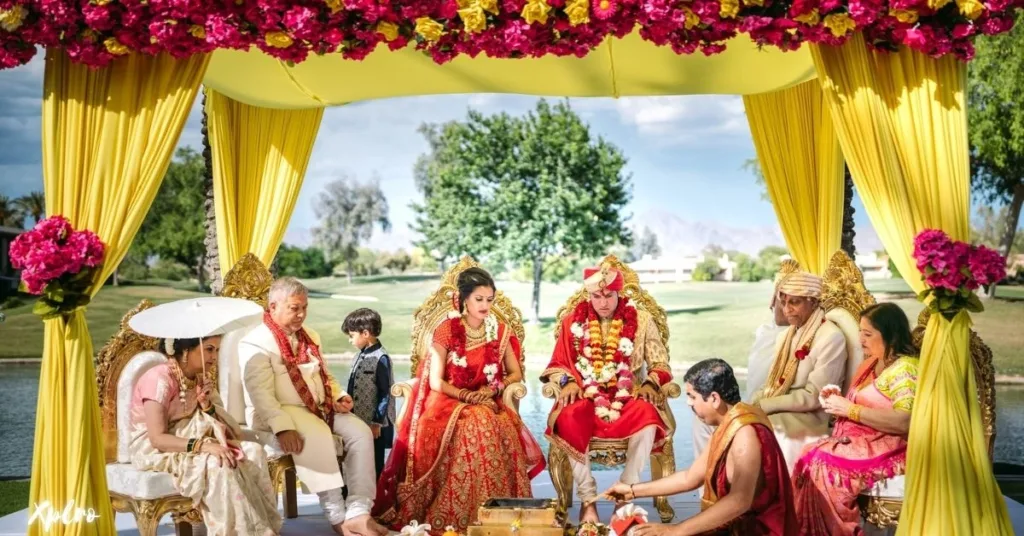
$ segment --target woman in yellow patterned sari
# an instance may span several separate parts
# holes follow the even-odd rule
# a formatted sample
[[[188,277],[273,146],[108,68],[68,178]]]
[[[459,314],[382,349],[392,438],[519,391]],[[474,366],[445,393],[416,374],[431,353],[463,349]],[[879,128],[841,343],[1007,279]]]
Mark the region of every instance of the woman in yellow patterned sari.
[[[876,482],[904,473],[906,458],[906,441],[917,384],[918,362],[912,342],[908,319],[903,311],[894,303],[881,303],[862,311],[860,338],[865,360],[855,375],[850,392],[844,398],[834,386],[827,386],[821,393],[823,410],[838,418],[832,435],[805,450],[794,470],[793,478],[797,525],[802,535],[857,535],[861,533],[856,496]]]
[[[494,282],[484,269],[470,268],[460,274],[457,283],[459,293],[458,310],[436,328],[431,349],[420,363],[406,416],[399,424],[394,446],[377,486],[373,517],[396,529],[414,520],[431,525],[431,535],[440,536],[449,525],[462,534],[474,518],[479,506],[489,498],[532,497],[530,480],[544,469],[543,452],[517,414],[502,403],[502,392],[506,384],[520,381],[523,376],[519,363],[520,343],[507,326],[498,322],[489,312],[495,293]]]

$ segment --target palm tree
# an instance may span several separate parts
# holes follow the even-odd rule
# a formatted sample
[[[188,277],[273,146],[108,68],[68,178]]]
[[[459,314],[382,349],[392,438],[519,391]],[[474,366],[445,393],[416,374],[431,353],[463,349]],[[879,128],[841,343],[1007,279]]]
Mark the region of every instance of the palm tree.
[[[0,194],[0,226],[23,228],[24,216],[14,200],[5,195]]]
[[[37,223],[46,217],[45,197],[43,192],[35,191],[14,200],[14,204],[18,209],[23,217],[31,217],[34,223]]]

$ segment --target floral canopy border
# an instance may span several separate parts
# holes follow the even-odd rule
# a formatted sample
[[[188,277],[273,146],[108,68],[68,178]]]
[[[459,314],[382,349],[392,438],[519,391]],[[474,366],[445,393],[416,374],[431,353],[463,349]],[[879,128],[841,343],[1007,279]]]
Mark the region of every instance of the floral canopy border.
[[[953,54],[966,61],[974,55],[973,36],[1006,32],[1014,25],[1015,11],[1024,7],[1024,0],[0,0],[0,69],[26,64],[35,54],[37,46],[64,48],[73,60],[98,68],[129,52],[152,54],[167,52],[179,58],[220,49],[248,49],[254,46],[273,57],[293,63],[303,62],[310,54],[341,54],[348,59],[361,60],[383,43],[393,50],[413,45],[441,65],[458,56],[486,55],[497,58],[586,55],[610,36],[623,37],[638,28],[642,38],[659,46],[670,46],[679,55],[700,51],[709,56],[725,50],[726,42],[743,32],[758,45],[794,51],[805,42],[840,45],[855,31],[862,31],[872,48],[891,51],[902,45],[935,57]]]

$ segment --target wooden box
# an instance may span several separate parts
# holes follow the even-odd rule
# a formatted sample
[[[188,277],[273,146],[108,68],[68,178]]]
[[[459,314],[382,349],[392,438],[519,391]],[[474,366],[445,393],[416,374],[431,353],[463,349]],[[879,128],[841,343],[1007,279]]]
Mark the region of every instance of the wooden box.
[[[487,500],[478,510],[477,523],[468,527],[467,536],[562,536],[564,532],[563,524],[556,514],[556,502],[552,499],[509,499],[500,498]]]

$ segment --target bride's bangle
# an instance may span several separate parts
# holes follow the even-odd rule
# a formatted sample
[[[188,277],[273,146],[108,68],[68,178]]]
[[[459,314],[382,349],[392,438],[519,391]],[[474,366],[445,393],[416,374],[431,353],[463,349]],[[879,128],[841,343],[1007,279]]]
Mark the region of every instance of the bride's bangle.
[[[466,396],[469,392],[469,390],[464,388],[459,390],[457,394],[457,399],[461,402],[466,402]]]
[[[851,404],[847,412],[847,417],[852,421],[856,422],[860,422],[860,414],[862,406],[855,404]]]

